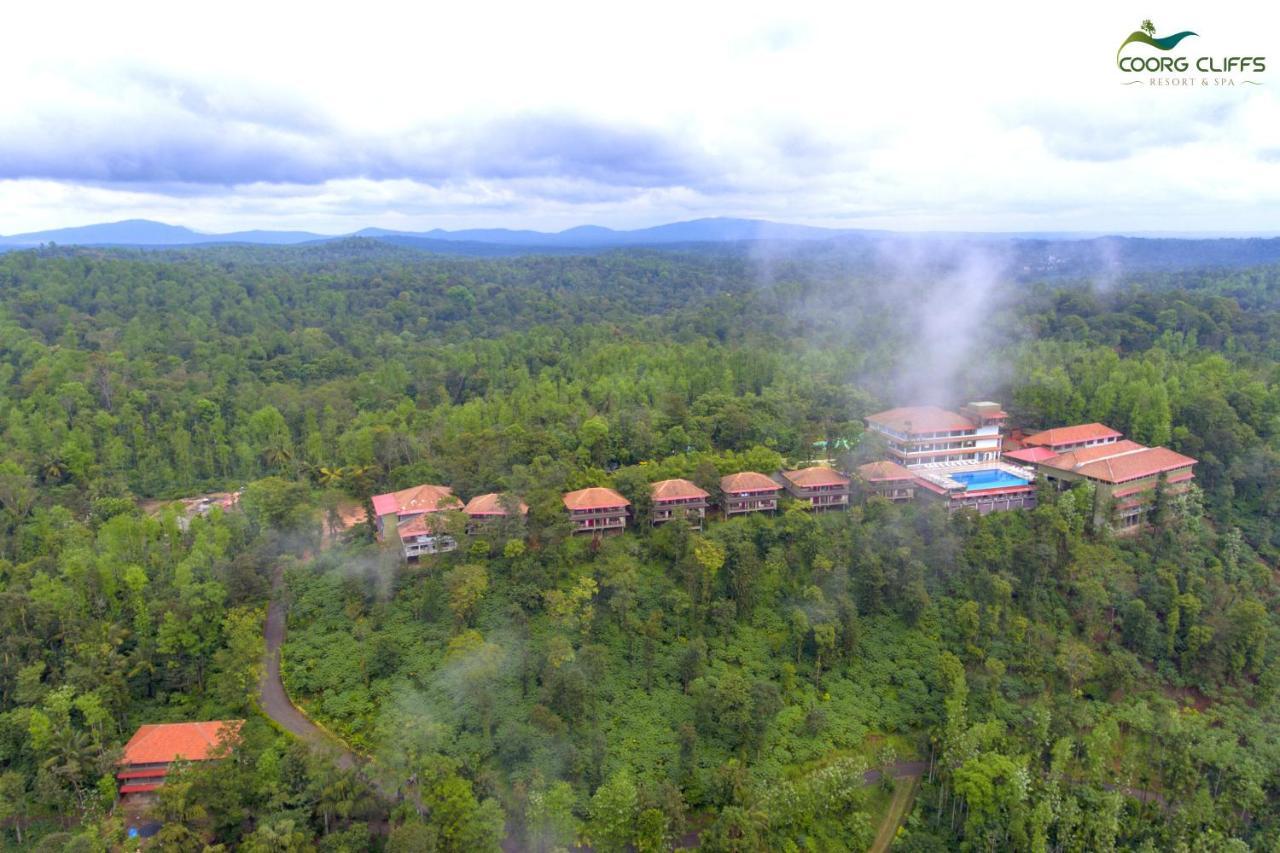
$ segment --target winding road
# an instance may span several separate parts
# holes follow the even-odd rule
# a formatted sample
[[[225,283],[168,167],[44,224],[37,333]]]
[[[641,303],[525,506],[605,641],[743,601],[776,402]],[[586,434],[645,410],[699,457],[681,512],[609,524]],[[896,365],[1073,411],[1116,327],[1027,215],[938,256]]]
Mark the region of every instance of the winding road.
[[[290,700],[284,687],[281,675],[281,654],[286,632],[286,608],[283,566],[277,565],[273,571],[270,600],[264,630],[265,647],[262,671],[259,682],[259,705],[262,712],[282,728],[307,743],[333,753],[336,765],[344,769],[361,769],[366,762],[337,738],[320,728],[301,712]],[[380,785],[370,780],[384,795],[394,797],[394,792],[388,792]]]

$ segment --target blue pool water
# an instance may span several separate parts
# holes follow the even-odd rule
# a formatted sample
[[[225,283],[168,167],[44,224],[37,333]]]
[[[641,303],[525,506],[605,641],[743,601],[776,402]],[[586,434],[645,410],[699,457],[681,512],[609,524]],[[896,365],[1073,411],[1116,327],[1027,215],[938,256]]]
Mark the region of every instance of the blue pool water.
[[[964,485],[967,491],[974,491],[999,488],[1004,488],[1027,485],[1029,480],[998,469],[986,469],[976,471],[947,474],[950,478]]]

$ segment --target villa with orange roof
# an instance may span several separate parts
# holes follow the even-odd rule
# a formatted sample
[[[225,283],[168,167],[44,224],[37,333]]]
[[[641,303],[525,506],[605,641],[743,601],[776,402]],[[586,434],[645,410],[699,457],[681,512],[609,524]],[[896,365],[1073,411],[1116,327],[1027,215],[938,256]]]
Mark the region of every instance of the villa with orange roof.
[[[206,761],[224,757],[238,740],[244,720],[229,720],[185,723],[149,724],[141,726],[125,746],[116,777],[120,784],[119,792],[123,802],[147,802],[164,782],[170,768],[175,761]]]
[[[488,524],[501,518],[507,517],[509,508],[523,517],[528,515],[528,505],[513,496],[505,496],[501,493],[490,493],[473,497],[465,506],[463,511],[468,518],[468,534],[478,533]]]
[[[886,439],[890,459],[903,467],[912,468],[934,465],[960,465],[999,460],[1002,447],[1001,430],[1008,416],[996,402],[975,402],[964,405],[959,413],[933,406],[917,406],[901,407],[869,415],[865,419],[869,428]]]
[[[400,542],[404,556],[408,559],[456,549],[457,542],[443,530],[443,512],[463,509],[462,503],[447,486],[426,484],[395,492],[374,496],[372,500],[379,538],[385,541],[394,533]]]
[[[806,502],[809,508],[816,510],[847,509],[849,502],[851,481],[849,477],[828,466],[814,466],[802,469],[782,472],[781,476],[787,492],[798,500]]]
[[[915,477],[910,471],[894,462],[885,460],[865,464],[858,467],[857,471],[858,477],[879,496],[896,503],[908,502],[914,499],[918,483]]]
[[[1037,464],[1050,484],[1064,488],[1084,479],[1096,485],[1095,513],[1094,522],[1097,527],[1112,522],[1119,533],[1133,532],[1142,525],[1155,505],[1157,489],[1165,488],[1170,495],[1186,491],[1194,479],[1193,468],[1197,460],[1164,447],[1148,447],[1129,440],[1120,440],[1099,445],[1070,450]]]
[[[695,529],[702,530],[710,494],[687,479],[667,479],[650,485],[652,501],[651,523],[657,525],[678,518],[683,518]]]
[[[615,490],[603,487],[593,487],[567,493],[563,497],[563,502],[574,525],[574,533],[590,533],[598,535],[619,531],[625,528],[630,502]]]
[[[771,512],[777,509],[779,496],[783,487],[766,475],[756,472],[741,472],[721,478],[721,489],[723,496],[722,508],[726,517],[751,512]]]

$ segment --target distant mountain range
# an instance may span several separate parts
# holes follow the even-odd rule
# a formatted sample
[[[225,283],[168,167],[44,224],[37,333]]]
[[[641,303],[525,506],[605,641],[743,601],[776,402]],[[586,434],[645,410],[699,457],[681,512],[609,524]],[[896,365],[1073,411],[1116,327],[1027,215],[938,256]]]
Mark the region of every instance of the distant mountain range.
[[[347,235],[329,235],[300,231],[246,231],[226,233],[205,233],[149,220],[134,220],[0,236],[0,245],[12,248],[49,244],[100,246],[171,246],[236,243],[241,244],[288,245],[352,237],[365,237],[395,241],[417,241],[495,244],[509,246],[578,248],[765,240],[815,240],[865,232],[769,222],[761,220],[709,218],[633,230],[617,230],[588,224],[558,232],[500,229],[433,230],[421,232],[368,228]]]
[[[1280,262],[1280,238],[1263,239],[1261,235],[1188,233],[1132,233],[1125,235],[1072,232],[1019,232],[987,233],[899,232],[815,227],[751,219],[707,218],[623,231],[589,224],[557,232],[502,229],[434,230],[415,232],[368,228],[346,235],[327,235],[309,232],[252,230],[227,233],[208,233],[148,220],[130,220],[0,237],[0,252],[50,244],[150,248],[230,244],[279,246],[322,243],[360,238],[442,254],[487,256],[538,253],[562,254],[625,247],[730,244],[765,241],[782,244],[879,246],[931,243],[956,246],[980,242],[1000,244],[1015,249],[1016,267],[1026,274],[1100,272],[1109,269],[1169,269],[1196,266],[1239,266]]]

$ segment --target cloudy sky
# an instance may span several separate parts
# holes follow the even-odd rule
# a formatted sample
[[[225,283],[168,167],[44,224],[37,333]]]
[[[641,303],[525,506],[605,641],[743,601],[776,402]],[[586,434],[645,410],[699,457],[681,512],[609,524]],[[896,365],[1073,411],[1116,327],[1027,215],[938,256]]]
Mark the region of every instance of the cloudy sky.
[[[1257,4],[1238,12],[1187,2],[1078,4],[778,3],[431,3],[283,4],[259,2],[209,5],[162,3],[20,4],[4,11],[5,46],[0,61],[0,234],[144,216],[208,231],[279,227],[341,233],[369,225],[409,229],[506,226],[552,230],[588,223],[628,228],[703,216],[749,216],[812,224],[905,229],[1028,230],[1280,230],[1280,8]],[[1115,50],[1144,17],[1153,17],[1159,35],[1194,29],[1178,54],[1269,56],[1261,86],[1154,88],[1116,70]]]

